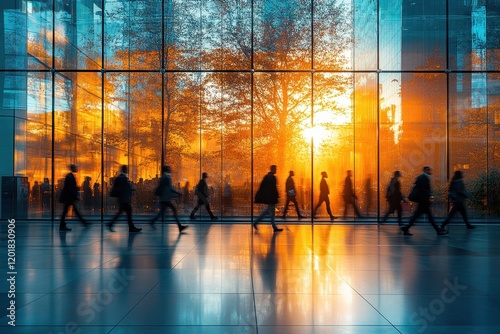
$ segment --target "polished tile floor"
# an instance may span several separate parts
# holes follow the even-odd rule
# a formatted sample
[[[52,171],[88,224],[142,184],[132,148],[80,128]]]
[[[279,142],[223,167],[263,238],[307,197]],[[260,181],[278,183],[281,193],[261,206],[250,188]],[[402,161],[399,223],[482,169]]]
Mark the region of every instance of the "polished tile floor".
[[[141,233],[129,234],[125,224],[117,226],[113,234],[98,224],[85,228],[74,221],[70,223],[73,231],[61,234],[55,225],[45,222],[17,222],[15,228],[15,285],[9,283],[7,222],[1,224],[1,245],[3,260],[0,287],[0,333],[283,333],[500,333],[500,225],[483,225],[474,230],[466,230],[462,224],[450,225],[450,235],[438,237],[429,225],[419,222],[412,230],[414,237],[403,236],[395,225],[356,225],[324,224],[309,225],[288,221],[279,223],[285,231],[273,234],[270,225],[263,223],[256,232],[249,224],[227,222],[215,224],[203,223],[191,224],[184,234],[179,235],[176,225],[158,223],[155,231],[145,224]],[[15,301],[15,327],[9,326],[8,309],[10,301]],[[15,298],[7,293],[15,288]]]

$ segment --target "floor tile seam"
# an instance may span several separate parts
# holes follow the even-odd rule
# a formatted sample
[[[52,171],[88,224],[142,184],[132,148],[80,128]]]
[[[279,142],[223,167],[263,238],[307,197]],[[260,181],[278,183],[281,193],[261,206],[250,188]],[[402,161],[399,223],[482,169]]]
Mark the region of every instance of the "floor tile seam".
[[[77,277],[52,290],[48,292],[47,291],[47,295],[57,294],[61,294],[54,291],[56,291],[71,283],[80,279],[83,277],[88,275],[95,270],[98,270],[103,268],[95,267],[91,269],[87,271],[86,271]],[[58,268],[61,269],[69,269],[67,268]],[[76,268],[79,269],[80,269],[80,267]],[[51,268],[49,269],[53,269],[55,268]]]
[[[256,333],[257,334],[259,333],[259,325],[257,308],[257,304],[255,290],[255,279],[254,270],[256,270],[254,267],[255,256],[256,256],[253,251],[255,247],[254,242],[254,240],[255,234],[253,230],[253,226],[252,225],[249,232],[250,244],[248,245],[249,249],[250,268],[249,267],[250,274],[251,290],[252,294],[252,298],[254,317],[255,321],[254,326]]]
[[[363,294],[362,294],[356,289],[347,281],[343,278],[339,276],[337,272],[335,270],[336,275],[357,294],[380,315],[385,321],[397,331],[400,333],[402,333],[396,326],[395,324],[394,324],[385,316],[369,301],[365,298]],[[332,268],[327,264],[328,268],[329,266],[333,271],[333,268]]]
[[[143,292],[133,293],[136,294],[140,294],[144,295],[135,303],[135,305],[128,310],[121,319],[120,318],[108,333],[110,333],[130,314],[145,298],[151,294],[152,295],[157,295],[151,293],[153,289],[154,289],[160,284],[161,280],[158,280],[147,292]],[[171,268],[169,272],[172,270]]]
[[[28,306],[33,303],[46,296],[52,293],[48,292],[46,293],[42,293],[42,295],[38,297],[26,304],[21,307],[20,308],[16,306],[16,312],[17,312]],[[7,313],[3,314],[0,313],[0,318],[7,316]],[[11,327],[9,324],[9,328]],[[18,294],[21,295],[21,293]],[[17,323],[16,326],[18,326]],[[17,295],[17,292],[16,293]]]

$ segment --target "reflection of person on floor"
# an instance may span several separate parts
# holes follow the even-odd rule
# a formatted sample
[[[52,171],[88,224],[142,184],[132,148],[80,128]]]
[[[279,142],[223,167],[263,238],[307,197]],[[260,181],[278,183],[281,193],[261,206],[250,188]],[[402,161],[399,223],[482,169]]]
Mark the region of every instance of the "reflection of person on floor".
[[[327,212],[330,217],[330,221],[331,219],[333,221],[335,217],[333,215],[331,211],[330,205],[329,194],[329,187],[326,181],[328,177],[327,173],[328,172],[325,171],[321,172],[322,178],[320,182],[320,193],[319,200],[313,212],[313,217],[315,217],[318,209],[322,204],[323,202],[325,203]]]
[[[72,207],[74,213],[81,221],[84,225],[88,225],[81,215],[75,202],[80,199],[79,198],[78,188],[76,184],[76,179],[74,173],[78,172],[78,167],[74,164],[70,164],[70,173],[67,174],[65,178],[63,187],[60,196],[60,203],[64,203],[63,211],[60,222],[59,231],[69,231],[72,229],[67,227],[65,220],[70,207]]]
[[[289,170],[289,175],[286,181],[286,201],[284,210],[283,214],[283,218],[286,218],[286,216],[288,209],[289,203],[291,202],[294,204],[297,215],[299,219],[305,218],[305,217],[301,215],[296,197],[297,197],[297,192],[295,186],[293,176],[294,176],[294,172],[292,169],[290,172]]]
[[[257,219],[253,223],[254,229],[258,230],[257,224],[269,213],[271,220],[271,224],[275,233],[284,230],[278,227],[275,223],[275,215],[276,205],[278,201],[279,196],[277,188],[277,180],[275,176],[277,169],[277,165],[272,165],[269,172],[263,179],[255,196],[255,203],[268,205],[261,212]]]
[[[209,191],[206,179],[208,178],[208,174],[205,172],[202,173],[202,177],[198,183],[195,192],[198,198],[197,204],[190,214],[190,219],[193,220],[195,219],[195,214],[201,206],[205,206],[206,210],[210,216],[211,220],[217,220],[218,218],[212,212],[210,208],[209,199],[208,201],[209,195]]]
[[[344,210],[344,218],[347,216],[348,206],[352,206],[354,210],[355,215],[358,217],[362,217],[362,216],[358,207],[357,202],[357,195],[355,194],[351,178],[352,176],[352,172],[351,170],[347,170],[347,175],[345,179],[343,193],[343,197],[345,205]]]

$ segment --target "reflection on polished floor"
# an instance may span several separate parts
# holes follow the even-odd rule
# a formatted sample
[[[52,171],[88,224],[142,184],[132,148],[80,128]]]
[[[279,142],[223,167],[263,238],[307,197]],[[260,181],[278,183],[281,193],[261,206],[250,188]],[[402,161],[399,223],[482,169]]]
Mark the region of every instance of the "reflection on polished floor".
[[[1,283],[0,333],[293,333],[500,333],[500,225],[480,226],[474,230],[466,230],[463,225],[450,225],[450,235],[438,237],[429,225],[420,222],[412,230],[414,237],[401,236],[396,225],[310,225],[286,222],[283,232],[273,234],[270,225],[264,223],[254,232],[250,224],[191,224],[185,234],[179,235],[176,225],[158,224],[156,231],[144,223],[142,233],[129,234],[125,224],[116,226],[116,232],[110,233],[99,224],[85,228],[74,221],[70,223],[73,231],[60,234],[56,224],[38,222],[17,223],[15,228],[16,264],[15,298],[8,298],[9,284],[7,280],[7,224],[1,224],[1,242],[4,261]],[[8,326],[7,310],[10,300],[16,300],[15,327]]]

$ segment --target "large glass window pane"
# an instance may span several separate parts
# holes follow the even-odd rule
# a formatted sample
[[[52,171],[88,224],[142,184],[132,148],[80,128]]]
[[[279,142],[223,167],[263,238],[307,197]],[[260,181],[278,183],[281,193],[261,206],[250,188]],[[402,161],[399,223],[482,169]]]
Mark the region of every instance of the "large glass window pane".
[[[27,36],[23,36],[24,40],[18,39],[9,47],[15,47],[18,52],[18,56],[22,58],[28,56],[28,68],[33,69],[40,69],[52,67],[53,49],[54,42],[52,33],[53,29],[53,1],[40,1],[36,2],[26,2],[27,28]],[[16,21],[16,24],[6,25],[14,30],[18,34],[22,34],[25,26]],[[17,12],[16,16],[19,20],[24,13]],[[24,43],[27,43],[27,50],[23,50]]]
[[[162,109],[161,100],[162,84],[161,73],[157,73],[136,73],[107,75],[105,113],[105,176],[108,183],[105,194],[109,196],[109,191],[115,177],[119,176],[121,165],[127,165],[129,181],[133,184],[132,206],[134,215],[151,216],[157,208],[154,190],[161,172],[162,138]],[[106,214],[113,214],[117,204],[115,198],[107,198],[106,207]]]
[[[387,1],[380,1],[380,32],[379,36],[380,44],[380,68],[389,70],[442,69],[446,67],[446,1],[433,1],[429,0],[417,2]]]
[[[27,118],[25,122],[25,133],[17,126],[16,145],[16,175],[26,175],[28,179],[30,190],[28,218],[50,218],[51,189],[52,167],[52,78],[51,74],[45,73],[28,73],[28,91]]]
[[[250,74],[215,73],[204,77],[204,96],[201,120],[201,172],[207,172],[209,176],[208,182],[210,191],[210,203],[211,209],[216,216],[249,216],[251,203],[249,182],[251,178],[251,137]],[[204,208],[199,214],[206,215]]]
[[[99,69],[103,67],[102,62],[102,40],[103,36],[102,29],[102,18],[103,12],[101,0],[95,1],[77,0],[76,3],[75,19],[76,31],[76,40],[73,42],[76,54],[78,69]]]
[[[297,190],[301,192],[297,199],[301,202],[301,209],[306,210],[307,206],[311,162],[310,155],[310,147],[311,137],[315,130],[311,128],[311,75],[302,73],[262,73],[254,75],[254,103],[253,108],[254,116],[253,120],[254,136],[253,140],[254,194],[263,178],[269,171],[271,165],[277,165],[278,192],[280,197],[279,204],[281,214],[285,198],[285,183],[291,169],[295,172],[294,180]],[[296,216],[295,212],[289,211],[287,215]],[[254,213],[258,213],[260,209],[259,205]]]
[[[153,70],[161,68],[162,24],[162,0],[144,1],[130,1],[106,0],[105,5],[105,25],[104,29],[105,33],[105,69],[132,69]]]
[[[228,1],[202,1],[202,11],[199,13],[200,17],[201,33],[199,42],[201,47],[202,63],[200,64],[202,69],[237,69],[242,70],[251,68],[251,2],[238,1],[234,0]],[[166,17],[167,32],[165,40],[168,54],[168,62],[178,63],[177,67],[183,68],[179,58],[174,56],[182,50],[182,45],[179,40],[175,38],[175,25],[176,15],[180,12],[172,12],[173,18],[168,15]],[[197,68],[196,63],[192,63],[189,68]],[[183,12],[184,19],[188,19],[187,12]],[[187,55],[184,58],[192,57],[194,55]],[[199,14],[195,12],[195,18]]]
[[[490,222],[497,222],[500,215],[500,97],[498,93],[500,88],[500,77],[497,73],[488,75],[487,80],[488,85],[487,92],[488,101],[487,105],[480,110],[487,109],[487,120],[488,124],[486,140],[487,142],[487,163],[488,169],[486,186],[484,183],[485,175],[483,174],[481,178],[482,185],[481,189],[487,191],[487,196],[485,204],[487,208],[488,217],[490,217]],[[481,197],[477,199],[480,200],[484,198],[484,195]]]
[[[358,216],[369,217],[377,216],[378,201],[377,200],[377,164],[378,160],[377,115],[377,74],[356,74],[354,85],[355,88],[352,99],[354,107],[354,137],[355,145],[353,179],[352,178],[355,197],[353,203]],[[353,210],[350,206],[347,210]]]
[[[255,69],[269,69],[306,70],[311,68],[311,44],[312,40],[311,33],[311,7],[310,2],[297,0],[289,1],[265,1],[262,0],[254,2],[254,65]]]
[[[402,144],[403,132],[403,121],[402,98],[401,92],[402,84],[402,77],[400,73],[379,74],[379,186],[380,214],[384,215],[389,208],[385,196],[385,190],[390,181],[393,176],[395,171],[399,171],[403,173],[400,180],[404,196],[408,195],[408,189],[413,181],[413,175],[406,174],[407,170],[406,161],[403,157],[406,151]],[[403,208],[403,216],[409,215],[410,206],[406,205]]]
[[[403,186],[404,194],[407,195],[416,177],[421,174],[424,166],[429,166],[433,168],[432,181],[432,186],[435,197],[433,208],[435,215],[439,217],[445,215],[447,210],[447,191],[446,187],[447,181],[446,128],[447,95],[446,91],[447,83],[445,74],[427,73],[403,73],[401,77],[401,96],[402,106],[401,110],[402,124],[398,129],[399,133],[397,145],[390,145],[387,149],[397,153],[396,166],[400,164],[403,175]],[[384,160],[389,166],[394,163]],[[385,81],[392,80],[390,74]],[[381,146],[381,151],[385,150]]]
[[[382,70],[393,70],[397,71],[402,69],[402,54],[403,18],[401,14],[403,5],[402,0],[395,1],[383,0],[379,2],[380,6],[379,13],[380,18],[379,23],[378,46],[379,68]],[[355,56],[356,60],[359,56]]]
[[[176,187],[182,188],[183,195],[178,204],[179,215],[189,215],[196,202],[194,188],[201,176],[200,158],[203,149],[200,129],[201,125],[202,95],[201,91],[203,76],[198,73],[173,73],[165,76],[164,101],[164,127],[165,155],[164,159],[166,164],[172,166],[173,171],[172,180]]]
[[[347,169],[353,170],[354,162],[354,129],[353,125],[354,119],[352,104],[353,82],[353,76],[346,74],[315,74],[314,79],[314,113],[313,117],[314,139],[314,153],[312,182],[313,190],[313,210],[317,208],[316,218],[330,218],[324,202],[320,204],[321,192],[320,184],[322,177],[322,172],[326,172],[327,177],[325,180],[328,186],[331,212],[335,217],[343,213],[343,206],[342,191]]]
[[[54,41],[55,45],[55,67],[66,69],[98,69],[102,67],[101,62],[102,13],[101,2],[79,0],[67,1],[56,0],[54,16],[55,18]]]
[[[222,200],[221,204],[222,212],[224,217],[244,216],[248,217],[251,213],[251,190],[250,186],[251,176],[251,103],[250,99],[251,91],[251,81],[250,74],[240,73],[230,73],[217,76],[220,87],[220,97],[218,109],[221,119],[221,149],[222,165],[221,176],[222,180],[221,189]]]
[[[130,116],[129,118],[128,96],[127,92],[130,88],[129,75],[125,74],[106,74],[104,78],[105,82],[104,103],[104,150],[102,153],[104,156],[104,183],[101,187],[104,195],[104,201],[103,205],[104,211],[104,215],[109,216],[115,214],[118,208],[116,199],[108,196],[115,177],[119,174],[121,165],[128,165],[128,146],[129,126]]]
[[[55,136],[54,141],[55,153],[55,184],[56,190],[55,199],[57,203],[55,215],[60,216],[63,207],[59,202],[60,195],[64,185],[65,176],[70,172],[69,165],[75,163],[78,167],[78,171],[75,175],[79,193],[80,201],[76,203],[80,212],[86,219],[90,216],[100,217],[99,203],[94,202],[95,184],[100,182],[101,168],[101,124],[102,120],[101,103],[101,78],[99,73],[79,73],[69,72],[56,75],[55,90]]]
[[[313,19],[314,51],[314,69],[321,70],[342,70],[347,69],[352,70],[354,62],[354,45],[357,44],[362,51],[367,46],[357,39],[369,38],[369,34],[362,37],[360,35],[354,36],[353,19],[351,15],[351,3],[334,0],[326,0],[324,1],[313,1],[314,5]],[[372,5],[364,6],[363,12],[370,16]],[[363,28],[370,29],[371,33],[376,32],[375,28],[370,26],[370,22]],[[371,61],[376,61],[376,57],[372,57]],[[306,66],[300,69],[308,69]]]
[[[354,33],[354,43],[353,61],[355,70],[375,70],[378,68],[377,59],[378,48],[377,41],[378,26],[377,25],[377,7],[378,1],[363,0],[354,1],[353,19],[354,23],[353,27]],[[388,34],[399,29],[400,25],[393,23]],[[347,32],[336,34],[347,37]],[[381,32],[380,36],[387,36],[387,32]],[[384,18],[380,21],[384,22]],[[391,43],[395,43],[394,39]]]
[[[449,126],[449,170],[448,178],[451,179],[455,171],[459,170],[464,173],[464,181],[470,196],[466,204],[471,218],[485,217],[488,211],[487,200],[487,180],[486,176],[488,172],[487,155],[487,132],[488,128],[487,122],[486,88],[484,84],[481,96],[484,96],[483,103],[474,100],[479,96],[472,93],[472,81],[479,79],[476,74],[461,74],[450,74],[450,91],[449,95],[450,101]]]

